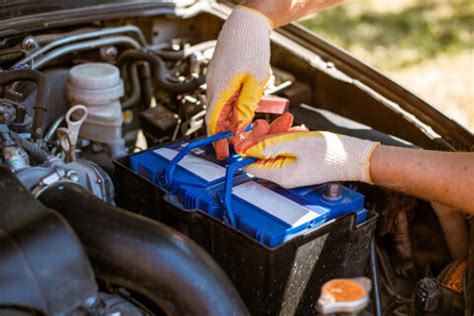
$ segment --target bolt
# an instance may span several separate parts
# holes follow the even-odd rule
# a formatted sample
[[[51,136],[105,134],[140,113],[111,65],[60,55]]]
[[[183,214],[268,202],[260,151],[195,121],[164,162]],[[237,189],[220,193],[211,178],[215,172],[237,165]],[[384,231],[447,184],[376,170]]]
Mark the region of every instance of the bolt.
[[[335,64],[331,62],[327,62],[326,64],[326,68],[331,69],[335,68]]]
[[[331,182],[333,183],[328,183],[326,184],[326,188],[324,193],[324,197],[329,200],[339,200],[337,199],[341,198],[341,184],[338,182]]]
[[[23,49],[30,51],[31,51],[38,48],[39,46],[39,45],[36,41],[34,37],[30,36],[27,36],[23,41],[21,45]]]
[[[78,182],[79,180],[79,176],[76,171],[72,170],[68,170],[70,171],[67,171],[66,176],[68,179],[74,182]]]
[[[85,299],[83,303],[83,306],[87,308],[96,308],[101,302],[99,295],[94,295]]]
[[[181,47],[182,43],[182,40],[180,38],[176,38],[171,40],[171,49],[175,51],[179,51]]]
[[[118,51],[116,47],[112,46],[106,46],[108,47],[103,47],[100,49],[100,53],[103,58],[107,61],[115,61],[118,55]]]

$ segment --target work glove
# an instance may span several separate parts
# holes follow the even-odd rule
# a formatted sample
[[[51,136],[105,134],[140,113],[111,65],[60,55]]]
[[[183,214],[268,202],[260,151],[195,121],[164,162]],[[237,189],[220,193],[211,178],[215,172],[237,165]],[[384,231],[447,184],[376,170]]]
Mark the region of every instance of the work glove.
[[[235,150],[244,157],[254,157],[259,159],[257,162],[247,167],[246,171],[256,176],[276,183],[285,188],[291,188],[337,181],[359,181],[372,183],[369,171],[369,164],[371,155],[378,143],[329,132],[304,131],[300,129],[290,128],[292,119],[291,114],[286,114],[270,125],[263,120],[259,120],[254,123],[254,130],[243,139],[235,143]]]
[[[209,105],[206,115],[206,121],[208,135],[213,135],[220,132],[230,130],[236,135],[242,131],[252,122],[257,105],[263,94],[265,85],[269,77],[270,49],[270,42],[269,38],[272,27],[272,22],[260,12],[243,6],[237,6],[225,22],[217,40],[217,44],[214,54],[207,71],[207,94]],[[222,160],[229,155],[228,140],[222,140],[214,144],[217,157]]]

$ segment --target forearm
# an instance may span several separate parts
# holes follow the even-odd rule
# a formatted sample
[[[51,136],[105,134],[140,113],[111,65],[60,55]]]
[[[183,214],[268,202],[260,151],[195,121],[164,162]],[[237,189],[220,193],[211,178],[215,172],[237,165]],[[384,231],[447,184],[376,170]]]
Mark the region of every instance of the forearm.
[[[343,0],[280,0],[276,1],[272,0],[248,0],[242,4],[246,6],[260,11],[272,20],[275,28],[279,27],[321,10],[335,6],[343,2]]]
[[[428,200],[448,205],[474,214],[474,153],[461,153],[441,152],[411,149],[380,145],[374,150],[370,162],[370,173],[373,183]]]

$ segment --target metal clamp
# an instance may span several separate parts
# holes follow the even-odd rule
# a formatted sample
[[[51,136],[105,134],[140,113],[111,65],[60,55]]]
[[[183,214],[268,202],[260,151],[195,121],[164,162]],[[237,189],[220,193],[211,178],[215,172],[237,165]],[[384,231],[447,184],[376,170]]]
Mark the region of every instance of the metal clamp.
[[[226,131],[227,132],[222,132],[190,143],[183,148],[183,149],[179,151],[177,155],[170,161],[165,170],[161,180],[163,185],[166,187],[170,186],[172,182],[172,177],[175,169],[178,164],[184,157],[186,155],[194,149],[214,143],[214,142],[228,138],[232,136],[232,132]],[[245,132],[249,131],[253,128],[251,125],[246,128]]]
[[[172,182],[172,177],[175,169],[179,162],[192,150],[196,148],[212,144],[212,143],[232,136],[232,134],[229,130],[228,132],[219,133],[209,137],[205,138],[192,142],[187,145],[181,150],[178,153],[169,163],[166,168],[162,179],[164,187],[169,187]]]
[[[227,166],[226,176],[225,181],[224,201],[224,205],[229,221],[230,225],[236,228],[236,222],[234,214],[231,203],[231,196],[233,184],[233,179],[235,172],[239,169],[249,165],[257,161],[259,159],[251,157],[249,157],[237,161]]]
[[[227,131],[205,138],[190,143],[181,150],[178,153],[168,164],[160,180],[161,180],[163,185],[168,188],[172,184],[173,174],[179,162],[189,153],[196,148],[209,145],[217,141],[231,137],[233,133]],[[252,157],[240,159],[232,163],[227,166],[225,181],[224,202],[225,210],[227,214],[228,222],[231,226],[236,227],[236,223],[234,214],[231,203],[231,197],[233,182],[233,178],[236,171],[257,161],[258,159]],[[251,130],[252,126],[249,126],[245,131]]]

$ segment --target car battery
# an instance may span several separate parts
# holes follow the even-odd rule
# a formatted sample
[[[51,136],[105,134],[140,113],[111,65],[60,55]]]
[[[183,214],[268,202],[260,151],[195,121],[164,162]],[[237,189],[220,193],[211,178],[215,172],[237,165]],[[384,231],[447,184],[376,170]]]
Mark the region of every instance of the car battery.
[[[339,186],[337,194],[325,194],[325,186],[306,187],[293,190],[284,189],[272,183],[259,180],[239,169],[244,166],[256,161],[252,158],[243,159],[236,154],[221,162],[215,159],[211,144],[214,140],[225,137],[226,133],[196,141],[190,144],[184,143],[174,143],[155,149],[137,154],[129,158],[133,171],[145,177],[168,192],[169,202],[190,211],[199,209],[250,236],[266,246],[275,247],[297,235],[313,229],[327,221],[349,212],[356,211],[358,224],[366,218],[363,195],[345,186]]]
[[[328,184],[292,189],[284,189],[273,183],[256,178],[241,168],[256,161],[252,158],[242,158],[235,154],[223,162],[215,159],[211,143],[215,140],[230,136],[225,133],[188,143],[178,142],[147,150],[116,161],[117,188],[123,200],[117,202],[122,206],[167,223],[190,237],[206,249],[225,270],[238,289],[252,314],[259,315],[294,314],[311,314],[316,312],[314,308],[322,284],[331,278],[360,276],[363,272],[368,256],[368,248],[376,216],[364,209],[364,196],[350,187],[337,184]]]

